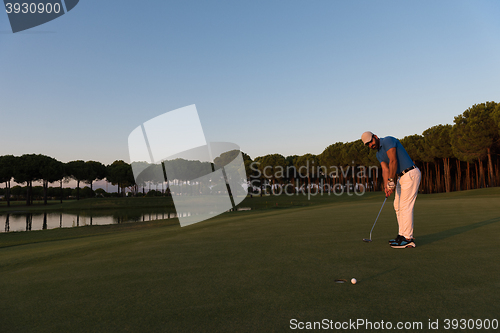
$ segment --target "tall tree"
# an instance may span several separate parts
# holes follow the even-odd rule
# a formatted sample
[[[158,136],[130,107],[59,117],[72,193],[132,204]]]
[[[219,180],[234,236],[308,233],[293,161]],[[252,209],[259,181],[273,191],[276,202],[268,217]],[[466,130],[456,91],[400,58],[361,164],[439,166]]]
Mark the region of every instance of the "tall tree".
[[[298,157],[298,155],[290,155],[285,157],[286,165],[286,177],[289,183],[291,183],[293,188],[295,189],[295,186],[296,182],[295,182],[297,175],[297,170],[295,169],[294,162]]]
[[[247,181],[250,183],[251,183],[253,172],[254,174],[254,170],[252,170],[251,166],[254,161],[252,159],[249,155],[243,152],[242,153],[244,163],[245,171],[247,177]],[[251,184],[250,187],[251,189]]]
[[[500,136],[500,103],[497,103],[497,104],[493,112],[492,113],[492,117],[494,121],[497,125],[499,133]]]
[[[151,177],[150,174],[150,168],[153,166],[147,162],[142,161],[140,162],[132,162],[131,164],[132,170],[133,170],[137,188],[136,190],[137,190],[135,194],[139,191],[138,187],[141,186],[142,188],[143,195],[145,195],[145,188],[147,184]],[[107,169],[106,167],[106,171],[107,173]]]
[[[362,170],[367,166],[374,165],[375,151],[370,149],[366,146],[364,144],[361,139],[349,143],[346,147],[346,160],[351,162],[351,173],[353,184],[355,185],[361,183],[364,187],[368,182],[367,178],[368,174],[366,169]]]
[[[445,189],[446,193],[451,191],[451,179],[450,158],[454,158],[452,147],[450,141],[450,136],[452,125],[438,125],[427,129],[423,133],[425,149],[432,155],[429,157],[436,159],[441,159],[443,163]],[[436,175],[439,175],[439,164],[436,160]]]
[[[499,136],[498,127],[494,119],[494,112],[497,106],[496,102],[485,102],[487,103],[477,104],[468,109],[454,119],[454,125],[451,132],[451,141],[453,152],[459,159],[470,162],[478,161],[479,165],[479,172],[481,176],[481,183],[485,183],[485,180],[482,161],[487,157],[488,171],[490,186],[494,186],[493,168],[491,157],[491,151]]]
[[[335,182],[339,176],[339,172],[338,168],[341,164],[341,158],[342,152],[344,148],[344,143],[340,142],[336,143],[328,146],[318,157],[320,165],[325,167],[328,178],[332,180],[331,187],[333,188]]]
[[[82,181],[86,181],[89,177],[89,170],[86,164],[83,160],[78,160],[74,161],[71,161],[67,163],[66,164],[66,171],[69,176],[73,179],[77,181],[77,200],[79,200],[80,196],[80,182]]]
[[[40,172],[40,179],[42,180],[43,188],[44,205],[47,205],[47,196],[48,184],[54,182],[62,180],[64,177],[64,163],[61,162],[51,157],[42,155],[39,158],[39,165],[38,165]]]
[[[260,186],[260,196],[262,197],[264,190],[266,190],[266,194],[267,193],[267,189],[265,189],[265,179],[267,178],[265,175],[264,170],[265,166],[266,166],[264,162],[264,156],[259,156],[254,159],[253,169],[258,170],[259,171],[254,171],[260,176],[256,176],[254,177],[258,179]]]
[[[497,103],[495,109],[492,114],[492,117],[497,126],[498,130],[498,134],[500,137],[500,103]],[[500,186],[500,160],[498,157],[499,156],[498,152],[500,149],[500,140],[498,140],[497,152],[497,162],[495,167],[496,183],[497,186]]]
[[[87,177],[84,181],[90,185],[90,189],[93,190],[93,182],[97,180],[101,180],[105,178],[106,176],[106,166],[103,164],[99,162],[95,161],[87,161],[85,163],[87,170]]]
[[[308,189],[310,193],[311,187],[311,177],[317,176],[319,164],[319,160],[317,156],[309,153],[298,157],[295,161],[295,167],[299,175],[307,178],[308,182]]]
[[[127,163],[122,160],[118,160],[107,166],[106,179],[114,185],[118,185],[119,191],[121,190],[122,196],[125,196],[125,188],[135,185],[135,181],[131,165]]]
[[[17,158],[16,163],[16,167],[14,171],[14,178],[15,182],[21,184],[26,183],[26,205],[31,205],[33,200],[32,199],[32,182],[41,179],[40,168],[39,170],[40,156],[42,155],[30,154],[25,154]]]
[[[259,169],[262,173],[264,177],[272,181],[272,192],[274,195],[275,191],[276,182],[282,183],[281,182],[286,176],[286,171],[287,163],[284,156],[277,154],[270,154],[259,158],[258,162],[260,163]]]
[[[361,166],[365,168],[366,176],[365,181],[368,185],[370,190],[378,190],[379,187],[378,182],[380,178],[379,175],[379,163],[376,157],[376,151],[367,147],[361,142],[364,150],[361,155]],[[381,169],[380,174],[381,176]]]
[[[5,197],[7,201],[7,206],[10,207],[10,183],[14,175],[16,166],[17,158],[12,155],[5,155],[0,157],[0,183],[6,182],[6,190]]]

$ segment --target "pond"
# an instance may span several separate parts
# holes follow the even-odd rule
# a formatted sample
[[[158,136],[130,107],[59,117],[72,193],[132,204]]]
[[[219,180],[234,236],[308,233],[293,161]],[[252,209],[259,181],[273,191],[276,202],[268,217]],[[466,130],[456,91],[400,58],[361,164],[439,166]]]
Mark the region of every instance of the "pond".
[[[173,219],[179,216],[186,217],[192,214],[188,212],[179,214],[174,211],[152,210],[115,210],[98,213],[86,211],[72,213],[64,212],[55,212],[33,213],[22,211],[16,211],[9,213],[0,214],[0,233],[39,230],[85,226],[94,225],[101,225],[116,224],[132,222],[142,222],[166,219]],[[237,211],[250,210],[250,208],[237,208]]]

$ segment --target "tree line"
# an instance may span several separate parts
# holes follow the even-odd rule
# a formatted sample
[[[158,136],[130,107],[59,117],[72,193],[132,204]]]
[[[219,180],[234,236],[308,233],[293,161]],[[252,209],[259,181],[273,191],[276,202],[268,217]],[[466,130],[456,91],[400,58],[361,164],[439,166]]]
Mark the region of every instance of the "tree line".
[[[85,187],[79,188],[64,187],[64,188],[50,186],[47,190],[47,198],[54,200],[65,200],[78,197],[81,199],[100,197],[118,197],[118,193],[109,193],[104,190],[105,189],[99,188],[92,190],[87,184]],[[11,201],[25,201],[25,197],[27,190],[26,186],[15,185],[9,189],[9,196]],[[40,185],[32,186],[31,193],[33,201],[39,201],[44,199],[44,188]],[[0,196],[5,198],[6,188],[0,188]]]
[[[420,190],[425,193],[458,191],[500,185],[500,103],[487,102],[476,104],[454,118],[454,124],[433,126],[422,133],[404,137],[400,140],[414,162],[422,171],[422,180]],[[270,154],[253,158],[242,152],[247,177],[250,184],[250,194],[254,186],[273,191],[278,186],[293,184],[293,188],[304,188],[309,192],[312,186],[323,190],[327,184],[330,189],[336,186],[362,186],[369,191],[377,191],[383,187],[381,172],[374,151],[365,146],[360,139],[353,142],[338,142],[329,146],[319,155],[312,154],[285,156],[278,154]],[[195,178],[207,168],[204,163],[192,161],[175,160],[169,165],[152,165],[135,180],[131,165],[121,160],[114,162],[107,166],[95,161],[73,161],[64,163],[48,156],[32,154],[17,156],[8,155],[0,156],[0,182],[6,182],[6,198],[9,205],[10,185],[11,179],[20,184],[26,184],[26,205],[32,204],[32,185],[34,181],[42,181],[45,204],[47,200],[48,183],[60,182],[61,194],[63,180],[74,179],[77,183],[77,200],[81,181],[90,185],[91,190],[93,181],[105,179],[118,187],[119,194],[124,195],[128,187],[136,196],[141,186],[143,195],[148,184],[162,184],[162,191],[155,191],[162,195],[168,195],[170,191],[163,187],[166,175],[163,171],[175,167],[177,178],[174,187],[188,184],[190,180]],[[232,151],[216,159],[213,168],[218,168],[228,163],[234,156]],[[382,137],[391,133],[375,133]],[[196,191],[204,191],[201,187]]]
[[[500,186],[500,103],[486,102],[474,105],[455,117],[453,125],[436,125],[426,130],[420,135],[409,135],[400,140],[414,162],[422,171],[422,181],[419,190],[424,193],[448,192],[496,186]],[[313,184],[322,189],[326,183],[331,188],[336,184],[357,186],[362,185],[367,191],[379,190],[383,187],[381,168],[372,168],[380,165],[376,158],[376,151],[365,146],[360,139],[353,142],[338,142],[328,146],[320,155],[308,154],[300,156],[284,156],[276,153],[258,157],[253,160],[246,158],[247,174],[266,186],[281,185],[295,182],[309,190]],[[339,166],[339,172],[330,172],[329,166]],[[258,172],[251,166],[253,162],[258,162]],[[391,133],[375,133],[382,137]],[[285,174],[278,170],[293,170]],[[322,170],[319,166],[327,167]],[[264,173],[266,167],[268,172]]]
[[[48,188],[49,183],[59,182],[61,200],[65,193],[63,189],[63,182],[70,179],[74,179],[77,183],[76,192],[77,201],[80,199],[80,183],[83,182],[90,185],[90,190],[93,190],[92,186],[94,181],[105,179],[114,185],[118,185],[119,193],[125,194],[125,189],[134,183],[134,179],[130,165],[121,160],[116,161],[109,165],[105,165],[96,161],[89,161],[77,160],[64,163],[46,155],[36,154],[27,154],[20,156],[6,155],[0,156],[0,183],[6,183],[5,190],[5,197],[7,201],[7,205],[10,206],[11,186],[12,179],[17,183],[26,185],[26,205],[31,205],[33,201],[33,182],[42,182],[44,204],[47,204]]]

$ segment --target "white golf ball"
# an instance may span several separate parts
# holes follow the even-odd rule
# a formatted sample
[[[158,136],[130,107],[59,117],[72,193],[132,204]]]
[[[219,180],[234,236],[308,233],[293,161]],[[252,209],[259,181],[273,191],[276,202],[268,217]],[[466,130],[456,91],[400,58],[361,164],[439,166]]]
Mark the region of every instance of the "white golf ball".
[[[356,284],[357,282],[358,281],[354,278],[352,278],[351,281],[352,284]]]

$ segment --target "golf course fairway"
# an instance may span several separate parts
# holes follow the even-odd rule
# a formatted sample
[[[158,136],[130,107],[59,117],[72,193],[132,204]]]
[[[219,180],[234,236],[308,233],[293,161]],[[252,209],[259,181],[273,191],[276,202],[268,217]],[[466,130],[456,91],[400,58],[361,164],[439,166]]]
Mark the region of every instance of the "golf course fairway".
[[[446,321],[457,320],[500,320],[500,187],[443,194],[419,195],[415,207],[415,249],[391,249],[387,241],[397,235],[397,223],[392,205],[393,197],[389,198],[373,231],[373,242],[365,243],[384,198],[383,193],[368,193],[363,196],[320,198],[331,202],[315,206],[233,212],[183,228],[169,220],[108,226],[98,226],[0,234],[0,332],[281,332],[306,330],[308,323],[320,322],[334,325],[325,330],[335,331],[335,323],[347,323],[362,320],[378,325],[391,323],[393,331],[399,322],[423,324],[403,331],[423,332],[461,331],[445,328]],[[357,285],[334,283],[336,279],[357,279]],[[431,331],[429,324],[437,321],[440,329]],[[370,331],[364,325],[358,331]]]

